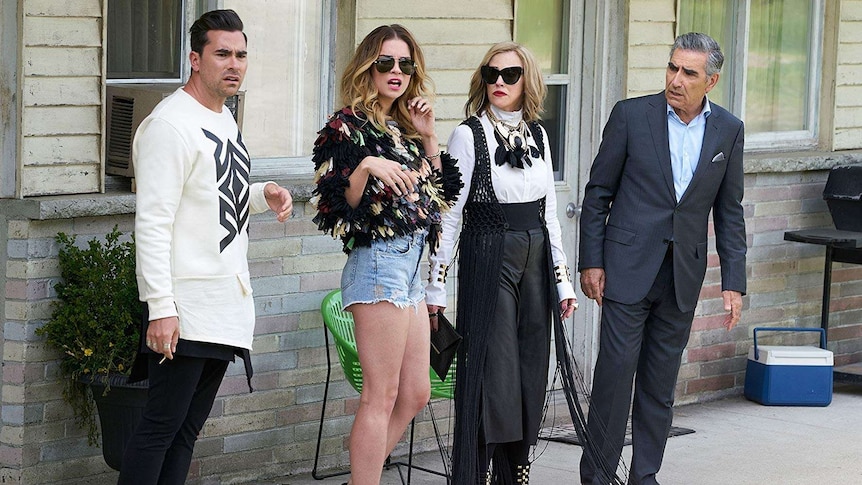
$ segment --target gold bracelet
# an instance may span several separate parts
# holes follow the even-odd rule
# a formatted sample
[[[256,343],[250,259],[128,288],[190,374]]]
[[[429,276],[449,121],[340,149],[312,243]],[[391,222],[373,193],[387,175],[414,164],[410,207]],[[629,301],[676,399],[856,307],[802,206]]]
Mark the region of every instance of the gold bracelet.
[[[441,153],[441,151],[439,151],[435,154],[430,156],[425,156],[424,158],[429,162],[430,162],[435,159],[440,157]]]

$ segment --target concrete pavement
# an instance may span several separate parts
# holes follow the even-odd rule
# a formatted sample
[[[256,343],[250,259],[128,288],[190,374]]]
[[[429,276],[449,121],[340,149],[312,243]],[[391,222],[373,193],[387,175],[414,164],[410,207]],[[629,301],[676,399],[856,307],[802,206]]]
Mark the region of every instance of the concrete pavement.
[[[742,396],[706,403],[676,407],[674,425],[694,429],[696,433],[669,438],[664,462],[658,478],[662,485],[789,485],[862,484],[862,385],[836,385],[831,405],[824,407],[786,407],[764,406],[745,400]],[[537,485],[578,484],[577,464],[582,452],[578,446],[540,440],[531,475],[531,483]],[[264,482],[268,485],[331,485],[346,482],[346,476],[317,481],[309,475],[297,475]],[[445,478],[414,470],[412,483],[417,485],[446,484]],[[419,464],[436,469],[441,469],[440,455],[436,453],[425,453],[416,457]],[[382,485],[396,485],[401,483],[395,470],[384,471]],[[625,461],[630,460],[631,446],[624,448]]]

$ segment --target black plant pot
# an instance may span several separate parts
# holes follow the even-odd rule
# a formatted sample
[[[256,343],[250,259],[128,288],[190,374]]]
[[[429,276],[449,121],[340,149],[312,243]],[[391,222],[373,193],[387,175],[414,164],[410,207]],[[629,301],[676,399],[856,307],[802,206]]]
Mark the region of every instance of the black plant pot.
[[[108,466],[115,470],[120,470],[125,447],[140,421],[147,397],[148,384],[146,380],[129,384],[127,376],[117,375],[112,375],[106,378],[100,378],[88,383],[91,387],[92,394],[98,410],[101,427],[103,457]],[[106,383],[110,385],[110,390],[105,394]]]

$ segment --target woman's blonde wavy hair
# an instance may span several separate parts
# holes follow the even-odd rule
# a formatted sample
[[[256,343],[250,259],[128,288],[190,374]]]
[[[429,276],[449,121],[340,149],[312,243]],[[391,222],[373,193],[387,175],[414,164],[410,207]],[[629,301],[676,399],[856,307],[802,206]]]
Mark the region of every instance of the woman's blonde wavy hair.
[[[539,120],[543,111],[543,103],[547,93],[547,89],[539,66],[533,55],[526,47],[514,42],[507,41],[498,43],[490,48],[473,74],[470,83],[468,99],[465,105],[465,113],[467,117],[477,114],[487,109],[490,103],[487,93],[487,84],[482,80],[481,71],[482,66],[486,66],[495,55],[506,52],[515,52],[523,62],[524,72],[522,78],[524,79],[522,101],[523,119],[527,121]]]
[[[404,136],[411,138],[420,137],[411,121],[406,102],[418,95],[430,100],[433,93],[430,80],[425,69],[424,55],[412,34],[404,27],[398,24],[378,26],[366,36],[359,45],[351,60],[346,67],[341,80],[341,94],[343,103],[355,112],[362,112],[375,127],[385,131],[387,114],[398,123]],[[378,99],[379,93],[373,82],[371,70],[380,53],[383,42],[392,39],[401,39],[408,45],[411,56],[416,66],[416,70],[409,78],[407,87],[403,94],[394,102],[390,113],[384,113]]]

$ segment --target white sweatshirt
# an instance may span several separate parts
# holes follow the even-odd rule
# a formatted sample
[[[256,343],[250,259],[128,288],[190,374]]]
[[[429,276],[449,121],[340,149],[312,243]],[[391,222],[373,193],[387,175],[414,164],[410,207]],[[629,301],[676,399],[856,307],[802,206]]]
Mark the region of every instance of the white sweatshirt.
[[[249,215],[269,209],[263,193],[265,183],[249,184],[250,159],[234,119],[226,107],[220,114],[209,110],[181,88],[161,102],[141,124],[133,141],[133,157],[137,187],[137,206],[135,224],[137,277],[140,299],[148,303],[150,320],[174,316],[179,316],[180,339],[213,343],[251,349],[255,317],[247,260]]]
[[[541,128],[545,147],[544,160],[532,158],[532,166],[526,166],[522,169],[513,167],[508,164],[497,166],[493,157],[498,145],[494,135],[493,126],[487,116],[483,114],[480,119],[489,150],[492,183],[497,200],[502,204],[530,202],[546,197],[546,207],[545,218],[554,266],[566,266],[567,259],[562,247],[561,230],[556,211],[557,204],[551,154],[547,133]],[[426,302],[430,305],[447,306],[445,283],[434,277],[439,274],[441,265],[450,266],[454,252],[463,210],[468,198],[475,166],[475,153],[473,133],[469,126],[461,124],[455,129],[449,138],[447,151],[456,159],[464,186],[455,206],[443,216],[441,243],[436,255],[429,257],[431,280],[426,287]],[[507,112],[491,107],[496,117],[506,124],[517,125],[522,118],[522,111]],[[572,283],[566,276],[556,284],[560,300],[576,297]],[[537,146],[531,137],[529,141],[531,146]]]

